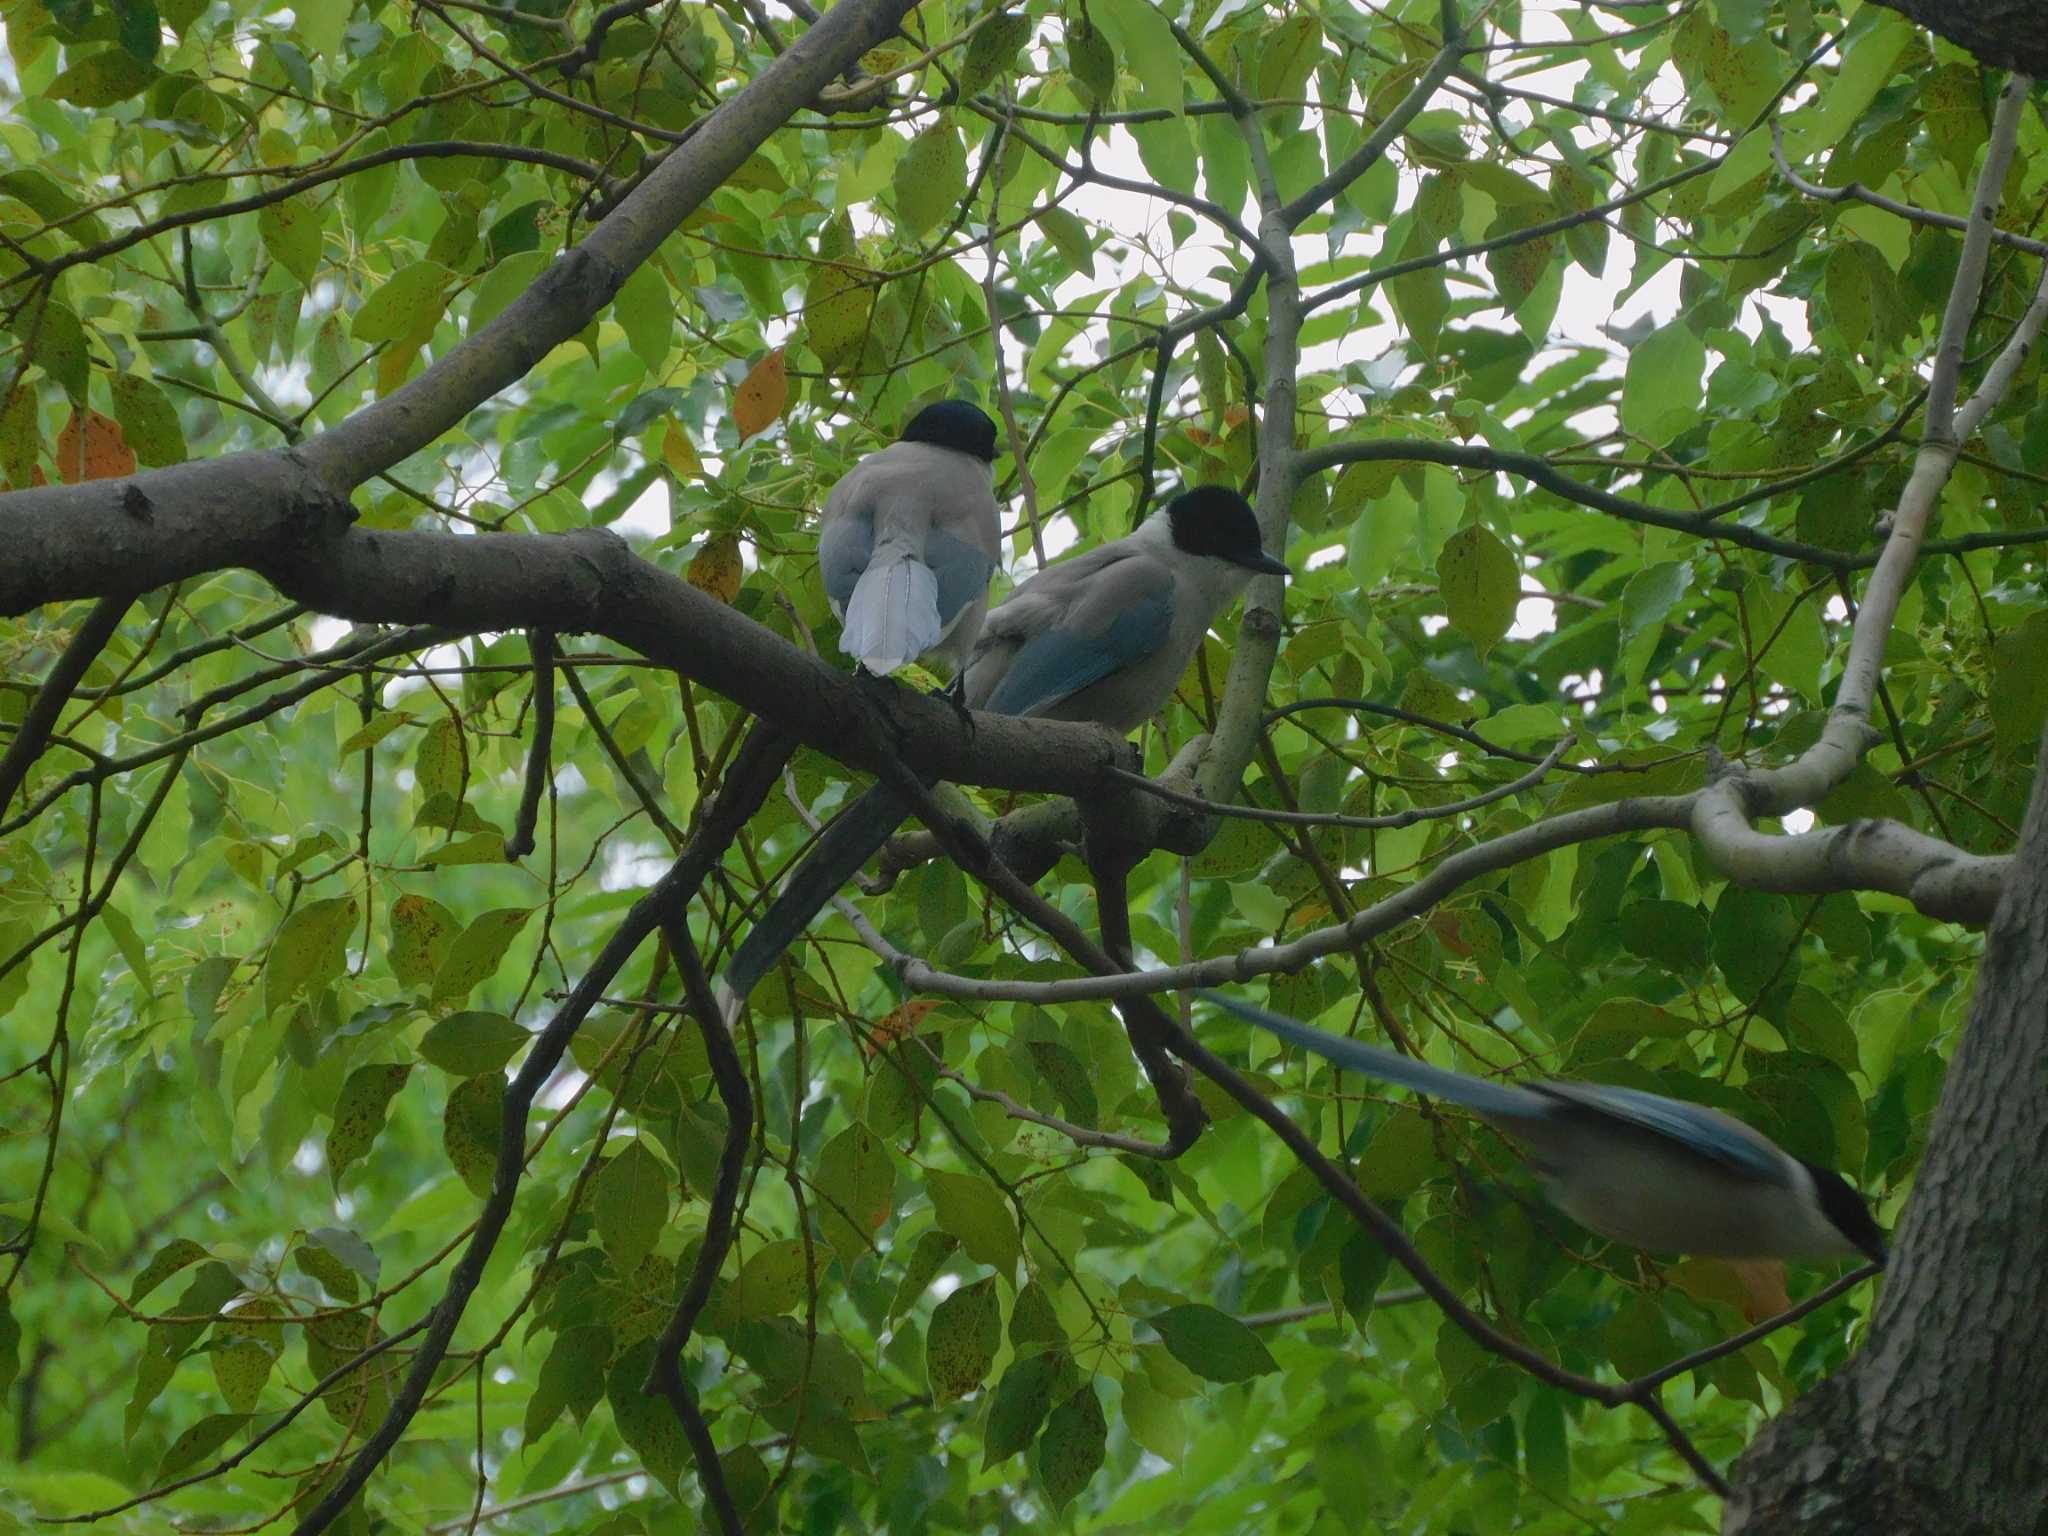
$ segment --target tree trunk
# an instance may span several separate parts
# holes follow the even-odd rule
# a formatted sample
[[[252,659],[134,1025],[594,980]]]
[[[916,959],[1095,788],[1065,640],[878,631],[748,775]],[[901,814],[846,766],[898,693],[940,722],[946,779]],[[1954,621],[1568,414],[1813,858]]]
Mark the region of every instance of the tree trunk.
[[[1828,1536],[1884,1532],[2038,1533],[2048,1528],[2048,1437],[2041,1434],[2040,1395],[2048,1374],[2048,1310],[2040,1306],[2040,1279],[2048,1270],[2048,740],[2044,745],[2018,855],[1991,927],[1965,1034],[1955,1053],[1866,1346],[1848,1367],[1771,1423],[1741,1459],[1722,1532]]]
[[[2023,71],[2036,77],[2048,75],[2048,15],[2044,15],[2042,0],[1876,0],[1972,53],[1985,65]]]

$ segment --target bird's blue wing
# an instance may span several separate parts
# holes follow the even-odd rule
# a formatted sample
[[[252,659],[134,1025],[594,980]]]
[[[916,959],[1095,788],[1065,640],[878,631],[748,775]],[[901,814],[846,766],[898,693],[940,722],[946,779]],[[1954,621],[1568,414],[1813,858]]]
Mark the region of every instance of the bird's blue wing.
[[[1172,621],[1172,590],[1170,582],[1124,606],[1101,628],[1055,625],[1032,636],[1017,649],[1000,682],[980,707],[994,713],[1027,716],[1049,709],[1088,686],[1148,656],[1167,641]]]
[[[985,595],[996,561],[984,550],[935,526],[925,540],[924,561],[936,578],[938,611],[942,623],[950,626],[961,611]]]
[[[1709,1107],[1617,1085],[1577,1082],[1554,1082],[1536,1085],[1537,1092],[1680,1143],[1691,1152],[1738,1174],[1774,1183],[1785,1181],[1786,1156],[1755,1130]]]
[[[823,584],[836,612],[842,617],[862,574],[870,563],[874,544],[874,522],[871,509],[861,509],[830,518],[819,531],[818,562]]]

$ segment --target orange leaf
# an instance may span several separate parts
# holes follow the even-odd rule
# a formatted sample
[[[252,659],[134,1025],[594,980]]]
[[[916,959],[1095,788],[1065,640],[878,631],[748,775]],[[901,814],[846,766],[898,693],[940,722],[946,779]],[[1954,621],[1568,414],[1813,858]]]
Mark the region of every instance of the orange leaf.
[[[789,391],[783,348],[777,348],[767,354],[738,386],[733,403],[733,417],[743,440],[764,430],[780,418],[787,404]]]
[[[871,1053],[877,1054],[890,1045],[911,1035],[927,1016],[940,1005],[940,999],[916,999],[899,1006],[876,1024],[870,1041]]]
[[[56,455],[60,476],[65,483],[73,484],[86,480],[124,477],[137,471],[137,457],[127,444],[117,421],[98,412],[88,411],[82,415],[75,408],[58,437]]]
[[[737,537],[724,533],[708,540],[691,562],[685,575],[689,583],[724,603],[731,604],[738,594],[744,574]]]

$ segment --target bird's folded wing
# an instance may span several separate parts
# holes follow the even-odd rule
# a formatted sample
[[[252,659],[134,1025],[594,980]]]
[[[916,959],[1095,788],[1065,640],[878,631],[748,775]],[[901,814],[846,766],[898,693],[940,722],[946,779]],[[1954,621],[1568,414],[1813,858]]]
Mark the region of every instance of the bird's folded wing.
[[[993,615],[984,631],[985,641],[1015,646],[1003,675],[980,707],[996,713],[1030,715],[1049,710],[1081,690],[1148,657],[1166,642],[1172,623],[1173,577],[1160,563],[1141,557],[1090,565],[1080,560],[1048,569]]]
[[[1776,1147],[1751,1128],[1711,1108],[1625,1087],[1587,1082],[1547,1082],[1534,1087],[1538,1093],[1674,1141],[1700,1157],[1736,1173],[1777,1184],[1785,1181],[1786,1159]]]

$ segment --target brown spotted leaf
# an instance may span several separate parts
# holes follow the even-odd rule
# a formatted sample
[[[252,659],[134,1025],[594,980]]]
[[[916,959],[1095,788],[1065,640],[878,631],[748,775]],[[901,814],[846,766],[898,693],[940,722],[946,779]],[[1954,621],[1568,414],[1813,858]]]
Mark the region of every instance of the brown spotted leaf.
[[[686,571],[686,578],[691,585],[724,603],[731,604],[738,595],[744,574],[738,538],[731,534],[720,534],[709,539],[692,559]]]
[[[1089,1481],[1102,1465],[1106,1443],[1106,1422],[1093,1385],[1086,1385],[1053,1410],[1039,1439],[1039,1475],[1046,1492],[1056,1508],[1064,1507]]]
[[[995,1278],[991,1276],[949,1295],[935,1310],[926,1333],[926,1358],[929,1384],[934,1402],[940,1404],[968,1395],[981,1385],[996,1355],[1001,1340],[1001,1318]]]
[[[392,903],[389,960],[397,979],[408,988],[431,983],[460,924],[449,910],[433,898],[417,894],[405,894]]]
[[[345,1170],[367,1152],[384,1126],[390,1102],[404,1086],[411,1067],[392,1064],[372,1064],[357,1068],[346,1080],[337,1099],[325,1153],[331,1179],[337,1187]]]
[[[503,1123],[504,1079],[495,1072],[465,1080],[450,1093],[443,1123],[444,1148],[454,1168],[472,1192],[480,1197],[489,1194],[494,1180]]]

